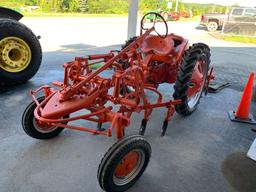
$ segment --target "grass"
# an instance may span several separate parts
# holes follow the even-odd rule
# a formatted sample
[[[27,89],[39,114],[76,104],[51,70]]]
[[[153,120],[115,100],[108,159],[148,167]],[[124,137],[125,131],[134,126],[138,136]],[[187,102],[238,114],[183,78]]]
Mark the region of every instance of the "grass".
[[[128,15],[126,14],[91,14],[75,13],[51,13],[35,12],[25,12],[27,13],[22,13],[27,17],[125,17]]]
[[[191,18],[185,18],[181,17],[179,21],[183,21],[182,22],[184,21],[185,22],[198,21],[199,23],[201,16],[195,16]]]
[[[242,36],[226,35],[222,35],[221,38],[222,39],[226,41],[232,41],[246,43],[255,43],[256,45],[256,37],[250,37]]]

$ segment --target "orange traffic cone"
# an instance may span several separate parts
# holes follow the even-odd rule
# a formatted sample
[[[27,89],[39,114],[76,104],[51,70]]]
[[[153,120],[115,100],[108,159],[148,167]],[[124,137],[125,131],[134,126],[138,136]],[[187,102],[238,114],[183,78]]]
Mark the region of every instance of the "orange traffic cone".
[[[248,80],[248,81],[244,89],[244,91],[239,104],[236,111],[229,111],[228,113],[231,120],[232,121],[236,121],[245,123],[256,124],[256,122],[253,117],[250,113],[250,105],[252,97],[254,80],[254,73],[252,72],[249,77]]]

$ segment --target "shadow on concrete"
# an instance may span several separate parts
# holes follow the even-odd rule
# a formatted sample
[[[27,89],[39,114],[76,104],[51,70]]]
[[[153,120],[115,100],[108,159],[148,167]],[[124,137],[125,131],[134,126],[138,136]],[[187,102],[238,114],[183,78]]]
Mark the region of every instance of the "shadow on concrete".
[[[203,30],[207,31],[207,27],[202,25],[199,25],[194,28],[198,30]]]
[[[248,77],[251,72],[255,71],[256,67],[256,48],[254,47],[212,47],[211,50],[212,57],[211,58],[211,64],[214,68],[214,73],[216,77],[216,80],[223,82],[228,82],[231,84],[231,88],[235,89],[239,91],[242,91],[244,86],[245,86]]]
[[[256,191],[256,165],[255,161],[252,160],[247,157],[246,158],[246,153],[242,152],[237,152],[231,154],[226,157],[222,164],[222,171],[224,176],[230,184],[234,189],[240,192],[251,192]]]
[[[67,49],[73,49],[75,51],[81,50],[85,50],[90,49],[97,48],[97,46],[84,44],[70,44],[68,45],[61,45],[61,46],[64,50]]]

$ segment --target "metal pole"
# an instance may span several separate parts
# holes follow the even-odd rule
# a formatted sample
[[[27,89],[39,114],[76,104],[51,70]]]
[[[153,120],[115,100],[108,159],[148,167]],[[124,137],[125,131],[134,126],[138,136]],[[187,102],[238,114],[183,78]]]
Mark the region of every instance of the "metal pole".
[[[176,5],[175,12],[178,12],[178,0],[176,0]]]
[[[127,39],[131,38],[132,37],[136,36],[137,23],[138,7],[138,0],[130,0],[129,11],[128,20],[128,24]]]

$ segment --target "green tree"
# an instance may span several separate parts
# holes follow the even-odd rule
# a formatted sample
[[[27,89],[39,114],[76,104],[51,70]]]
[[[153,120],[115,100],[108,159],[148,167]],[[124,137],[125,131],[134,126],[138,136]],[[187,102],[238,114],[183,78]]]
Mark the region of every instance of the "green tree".
[[[34,6],[38,4],[38,0],[26,0],[25,3],[25,5]]]
[[[88,2],[87,1],[89,0],[79,0],[78,2],[79,6],[78,4],[78,9],[80,12],[84,12],[82,13],[88,12],[88,7],[89,9]]]
[[[78,1],[79,0],[58,0],[58,9],[62,12],[74,12],[78,11],[79,6]]]

